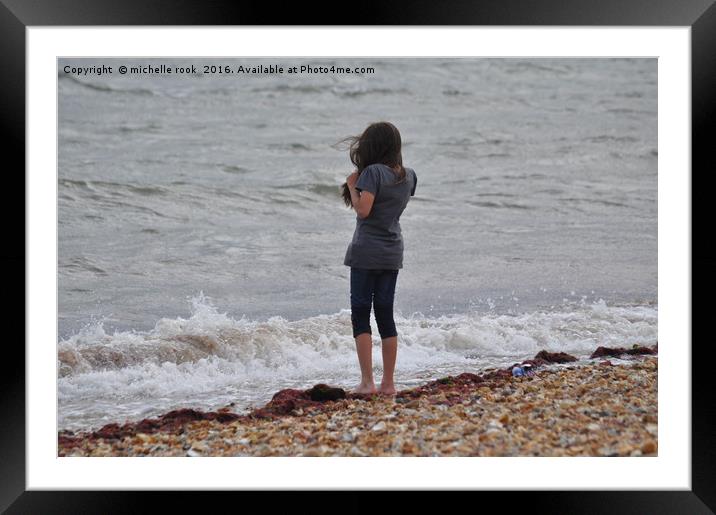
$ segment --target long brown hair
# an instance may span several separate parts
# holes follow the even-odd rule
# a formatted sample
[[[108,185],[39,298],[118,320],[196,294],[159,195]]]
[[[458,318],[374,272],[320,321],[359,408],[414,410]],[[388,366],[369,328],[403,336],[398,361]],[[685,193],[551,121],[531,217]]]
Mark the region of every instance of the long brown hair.
[[[380,163],[387,165],[393,169],[398,177],[396,184],[404,182],[407,175],[402,163],[402,156],[401,149],[402,145],[400,133],[394,125],[388,122],[377,122],[370,125],[358,136],[350,136],[337,143],[350,143],[348,148],[350,160],[355,166],[359,174],[369,165]],[[345,182],[342,186],[342,196],[346,206],[352,207],[350,192]]]

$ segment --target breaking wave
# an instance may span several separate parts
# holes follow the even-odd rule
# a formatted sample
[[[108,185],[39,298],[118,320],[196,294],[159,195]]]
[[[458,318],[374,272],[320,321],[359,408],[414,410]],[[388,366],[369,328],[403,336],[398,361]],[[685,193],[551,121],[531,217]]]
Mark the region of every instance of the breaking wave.
[[[322,363],[328,368],[344,358],[353,359],[354,349],[349,310],[292,321],[276,316],[264,321],[233,318],[217,310],[204,295],[192,299],[192,315],[188,318],[163,318],[149,331],[106,332],[101,322],[90,325],[58,344],[58,364],[60,377],[105,370],[114,370],[141,365],[186,364],[217,357],[240,366],[248,372],[259,369],[292,372],[311,369]],[[653,345],[657,339],[657,308],[653,306],[608,306],[601,301],[590,305],[576,306],[566,311],[537,311],[516,315],[471,313],[428,317],[418,313],[408,316],[396,315],[396,323],[401,337],[401,364],[427,365],[435,358],[465,358],[465,354],[487,357],[514,357],[529,356],[542,349],[587,354],[598,345]],[[374,340],[379,340],[374,326]]]

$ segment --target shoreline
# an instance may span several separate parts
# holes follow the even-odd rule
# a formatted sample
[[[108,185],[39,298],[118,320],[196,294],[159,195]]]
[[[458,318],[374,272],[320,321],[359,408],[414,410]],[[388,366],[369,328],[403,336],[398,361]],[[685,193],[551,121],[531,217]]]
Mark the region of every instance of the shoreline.
[[[58,432],[58,456],[570,456],[640,456],[657,454],[657,395],[658,344],[652,347],[616,348],[599,347],[589,358],[601,361],[572,366],[577,359],[567,354],[542,351],[533,358],[503,369],[489,370],[478,375],[469,372],[434,380],[414,388],[398,391],[395,396],[350,393],[321,383],[308,390],[283,389],[275,394],[270,402],[242,416],[231,412],[231,405],[212,412],[187,409],[174,410],[156,418],[122,424],[110,423],[95,431],[80,432],[64,431]],[[531,364],[533,372],[526,376],[513,377],[512,367]],[[631,361],[613,365],[608,357],[626,357]],[[559,368],[545,368],[553,364],[567,364]]]

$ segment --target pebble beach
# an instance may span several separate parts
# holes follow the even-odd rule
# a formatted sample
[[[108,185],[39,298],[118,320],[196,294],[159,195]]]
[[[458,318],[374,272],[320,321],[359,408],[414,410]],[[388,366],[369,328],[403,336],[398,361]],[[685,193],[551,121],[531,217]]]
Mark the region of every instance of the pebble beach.
[[[58,436],[58,456],[440,456],[656,456],[658,451],[657,380],[658,365],[657,346],[626,349],[598,348],[588,360],[578,360],[568,354],[541,352],[533,359],[515,365],[532,365],[530,375],[513,377],[512,367],[448,376],[399,392],[394,396],[352,394],[342,389],[320,384],[309,390],[280,390],[267,405],[244,415],[233,413],[230,405],[216,411],[175,410],[157,418],[122,424],[109,424],[94,432],[61,431]]]

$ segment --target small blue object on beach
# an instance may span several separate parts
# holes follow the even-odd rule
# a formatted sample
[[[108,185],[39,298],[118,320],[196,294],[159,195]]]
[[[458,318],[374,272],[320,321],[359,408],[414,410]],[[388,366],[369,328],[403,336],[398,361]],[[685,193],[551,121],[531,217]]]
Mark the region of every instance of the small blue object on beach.
[[[516,367],[513,367],[512,372],[513,377],[519,377],[524,376],[524,369],[518,366],[514,366]]]

